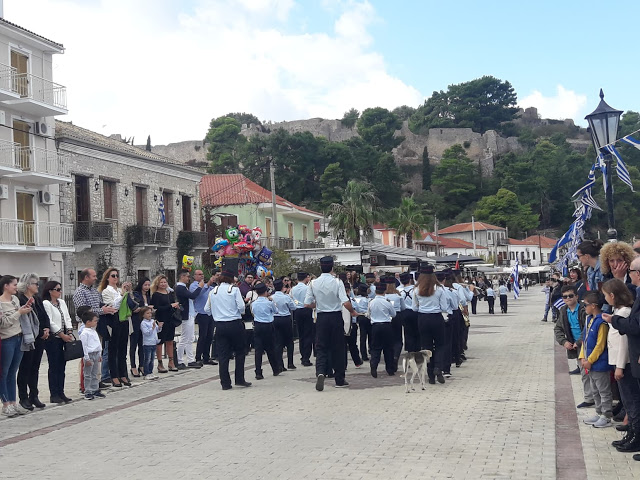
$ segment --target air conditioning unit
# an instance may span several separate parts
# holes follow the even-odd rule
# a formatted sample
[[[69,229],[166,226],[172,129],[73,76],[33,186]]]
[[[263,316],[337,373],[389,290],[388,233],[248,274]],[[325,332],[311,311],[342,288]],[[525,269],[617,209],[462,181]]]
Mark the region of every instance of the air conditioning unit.
[[[0,184],[0,199],[8,199],[9,197],[9,189],[8,185],[4,185]]]
[[[48,126],[43,122],[36,122],[35,125],[35,130],[36,134],[41,135],[47,135],[48,131]]]
[[[46,191],[39,191],[39,200],[42,205],[54,205],[55,203],[53,196],[50,192]]]

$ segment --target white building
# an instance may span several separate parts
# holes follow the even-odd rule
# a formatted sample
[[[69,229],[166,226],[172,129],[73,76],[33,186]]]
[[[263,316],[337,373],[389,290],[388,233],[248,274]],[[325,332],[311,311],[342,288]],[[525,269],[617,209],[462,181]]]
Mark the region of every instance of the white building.
[[[521,240],[509,238],[509,261],[511,266],[515,264],[515,260],[518,259],[520,265],[539,266],[548,263],[549,255],[557,240],[540,235],[533,235]]]
[[[0,273],[17,275],[27,272],[35,272],[42,277],[61,279],[63,274],[63,253],[73,251],[73,225],[60,222],[59,192],[60,186],[70,183],[68,157],[57,150],[54,138],[55,128],[54,116],[67,114],[66,88],[53,82],[52,73],[52,55],[64,53],[63,45],[0,18]]]

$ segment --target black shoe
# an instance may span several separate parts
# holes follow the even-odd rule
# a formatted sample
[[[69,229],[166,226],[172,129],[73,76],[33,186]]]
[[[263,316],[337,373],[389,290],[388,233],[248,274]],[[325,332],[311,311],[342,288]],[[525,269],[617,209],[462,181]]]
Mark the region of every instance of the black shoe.
[[[630,441],[621,445],[615,448],[620,452],[640,452],[640,435],[634,435]]]
[[[618,431],[624,432],[629,431],[629,426],[628,424],[626,425],[618,425],[614,428]]]
[[[106,389],[111,387],[113,385],[110,383],[106,383],[101,381],[100,383],[99,381],[99,388],[102,389]]]
[[[621,446],[629,442],[633,439],[634,435],[633,432],[630,431],[626,433],[626,434],[622,439],[614,441],[610,444],[615,447]]]
[[[245,381],[234,384],[237,386],[247,387],[251,387],[252,383],[250,382]]]
[[[64,401],[65,404],[70,403],[73,401],[72,399],[63,394],[59,397]]]
[[[377,372],[377,370],[376,369],[372,367],[371,370],[371,375],[373,378],[377,378],[378,377]]]
[[[388,376],[395,376],[395,372],[391,371],[392,372],[387,371]]]
[[[95,396],[93,397],[102,398],[106,398],[106,395],[105,395],[100,391],[99,390],[93,394]]]
[[[208,365],[219,365],[217,364],[219,363],[214,360],[209,360],[205,363]]]
[[[203,361],[196,361],[197,364],[201,367],[205,366],[204,365]]]
[[[273,376],[279,376],[280,372],[281,371],[275,370],[277,371],[273,371]]]
[[[580,367],[579,369],[578,367],[573,370],[569,371],[569,375],[575,375],[580,374]]]
[[[226,386],[222,386],[222,390],[228,390],[232,389],[232,385],[228,385]]]
[[[286,367],[290,370],[295,370],[297,368],[294,364],[290,364]]]
[[[302,362],[302,365],[306,367],[313,366],[313,363],[308,360]]]
[[[595,402],[583,402],[576,406],[576,408],[586,408],[593,407],[595,404]]]
[[[429,378],[428,381],[428,383],[434,385],[436,383],[435,378]]]
[[[316,390],[319,391],[323,391],[324,389],[325,374],[319,374],[317,377],[316,386]]]
[[[283,372],[287,371],[287,367],[286,369],[283,365],[280,369],[280,372]]]
[[[120,383],[114,383],[113,382],[112,387],[117,388],[121,388],[123,387],[122,383],[118,382]]]
[[[547,322],[547,319],[542,319],[541,322]]]
[[[345,380],[339,383],[337,383],[333,386],[336,388],[344,388],[349,387],[349,383]]]
[[[202,368],[202,365],[198,362],[191,362],[187,364],[187,367],[190,368],[198,369]]]
[[[102,379],[101,383],[110,384],[112,384],[112,379],[110,378],[108,378],[103,380]]]
[[[640,454],[634,454],[632,458],[634,459],[632,460],[639,461],[640,461]]]
[[[623,422],[626,415],[626,411],[623,407],[618,414],[614,414],[613,418],[612,419],[617,422]]]
[[[20,400],[19,403],[21,407],[27,410],[32,411],[33,411],[35,407],[31,403],[28,398],[24,400]]]
[[[460,358],[462,361],[466,361],[467,359],[466,355],[463,353],[460,354]]]
[[[264,379],[264,375],[263,377],[262,373],[256,373],[255,377],[257,381],[258,380],[262,380]]]
[[[34,407],[41,409],[46,407],[46,405],[39,400],[37,396],[31,399],[31,402]]]
[[[363,362],[371,361],[370,360],[370,358],[365,356],[365,357],[362,358]]]
[[[187,366],[185,364],[181,363],[180,362],[177,366],[177,370],[186,370],[187,368]]]
[[[455,364],[456,368],[459,368],[462,364],[462,362],[456,362]]]
[[[131,387],[131,383],[127,377],[126,379],[122,380],[121,378],[121,382],[124,386],[128,387]]]
[[[442,384],[446,383],[445,382],[445,379],[442,373],[437,373],[439,374],[436,374],[437,381]]]

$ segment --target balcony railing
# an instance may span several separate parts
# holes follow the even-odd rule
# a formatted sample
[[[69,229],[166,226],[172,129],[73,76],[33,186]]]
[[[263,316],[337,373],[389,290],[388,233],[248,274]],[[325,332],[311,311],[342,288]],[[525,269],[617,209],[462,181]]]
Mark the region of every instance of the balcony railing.
[[[19,144],[12,142],[0,141],[0,166],[5,167],[13,168],[17,169],[20,168],[17,158],[16,152]],[[0,79],[1,82],[1,76]]]
[[[135,245],[169,245],[171,241],[171,232],[170,228],[164,227],[156,227],[135,225],[128,228],[125,236],[130,237],[126,239],[127,244],[130,240]]]
[[[6,65],[0,63],[0,89],[6,91],[13,91],[14,79],[17,74],[16,68]]]
[[[209,245],[208,244],[208,236],[207,232],[193,231],[180,231],[178,235],[178,240],[180,237],[191,236],[191,245],[196,248],[203,249],[207,249]]]
[[[55,150],[45,149],[37,147],[25,146],[14,144],[14,149],[17,165],[25,172],[41,173],[55,176],[66,177],[70,176],[69,171],[69,155],[61,154]]]
[[[282,237],[263,237],[263,245],[264,245],[270,248],[274,248],[287,250],[298,249],[305,249],[324,248],[324,243],[304,240],[298,240]]]
[[[73,247],[73,226],[69,224],[27,221],[14,219],[0,219],[0,245],[5,245],[45,247]]]
[[[75,242],[93,242],[98,243],[100,242],[111,243],[115,242],[117,235],[117,221],[77,221],[75,224]]]
[[[23,98],[27,98],[44,103],[59,109],[67,109],[66,87],[29,73],[15,73],[15,68],[11,80],[11,89]]]

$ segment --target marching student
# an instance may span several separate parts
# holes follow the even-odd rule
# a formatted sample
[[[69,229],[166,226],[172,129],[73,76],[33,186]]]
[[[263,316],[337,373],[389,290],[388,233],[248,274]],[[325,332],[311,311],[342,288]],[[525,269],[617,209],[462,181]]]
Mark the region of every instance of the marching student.
[[[348,349],[356,368],[360,368],[363,362],[362,361],[358,350],[357,341],[358,328],[357,323],[357,316],[351,316],[351,327],[349,335],[345,337],[346,348],[345,351],[345,361],[347,364],[347,349]],[[357,297],[353,295],[352,289],[349,284],[345,282],[345,290],[352,303],[354,310],[358,313],[360,313],[360,309],[356,306],[357,302]]]
[[[488,305],[489,313],[490,314],[495,314],[494,310],[495,300],[495,292],[492,287],[493,286],[489,283],[487,286],[485,293]]]
[[[393,346],[393,355],[396,366],[395,370],[397,371],[397,364],[403,347],[402,332],[402,316],[400,314],[404,309],[404,303],[402,298],[397,291],[395,276],[388,276],[381,279],[385,287],[385,297],[392,305],[396,313],[391,322],[392,324]]]
[[[369,353],[371,341],[371,323],[369,318],[363,315],[358,317],[358,321],[360,333],[360,353],[363,361],[369,361]],[[373,299],[375,296],[375,273],[365,273],[365,279],[367,290],[367,296],[369,300]]]
[[[420,339],[417,321],[418,313],[412,309],[414,290],[413,274],[405,272],[400,274],[399,278],[401,285],[397,290],[404,304],[404,308],[400,314],[401,319],[404,332],[404,344],[406,352],[416,352],[420,350]]]
[[[274,323],[276,339],[275,349],[280,365],[280,371],[287,371],[287,369],[297,369],[293,362],[294,350],[293,336],[292,313],[296,310],[296,306],[292,298],[283,292],[285,285],[282,279],[276,279],[273,283],[275,291],[272,298],[277,310],[275,314]],[[284,363],[282,357],[285,346],[287,350],[287,360],[288,358],[287,368],[284,367]]]
[[[391,302],[385,296],[388,284],[383,283],[376,285],[376,297],[369,302],[369,311],[372,328],[371,357],[370,364],[371,373],[372,377],[377,378],[377,367],[380,361],[381,353],[384,353],[385,369],[390,376],[394,375],[397,369],[397,363],[394,358],[394,343],[395,339],[393,333],[392,320],[396,315],[396,311]]]
[[[272,298],[268,297],[268,291],[267,286],[260,282],[254,285],[254,290],[259,297],[251,303],[251,309],[254,320],[254,341],[255,363],[255,376],[256,380],[260,380],[264,379],[262,368],[263,353],[266,352],[269,363],[275,377],[281,372],[282,356],[282,351],[279,359],[277,356],[275,346],[275,337],[274,316],[278,311],[275,303]]]
[[[291,293],[296,309],[293,313],[294,320],[297,326],[299,339],[299,346],[301,358],[301,364],[304,366],[313,366],[310,360],[314,343],[315,333],[315,326],[313,320],[313,310],[304,306],[304,300],[310,279],[310,275],[305,272],[297,272],[298,283],[292,289]]]
[[[447,316],[445,320],[445,338],[443,374],[445,378],[451,377],[451,365],[452,361],[456,361],[456,366],[460,367],[459,358],[455,353],[454,332],[456,323],[461,317],[458,293],[454,286],[454,275],[437,272],[436,278],[443,283],[442,287],[445,291],[447,302],[447,308],[446,312]]]
[[[453,357],[456,363],[456,367],[460,367],[462,361],[467,359],[464,352],[467,343],[468,333],[468,327],[465,321],[465,315],[467,319],[469,315],[468,305],[474,295],[464,283],[460,274],[460,270],[453,270],[453,287],[457,293],[459,306],[458,310],[459,312],[452,327],[452,341]]]
[[[508,292],[509,291],[505,283],[505,282],[501,280],[499,284],[499,288],[498,289],[500,301],[501,313],[505,314],[506,312],[507,314]]]

